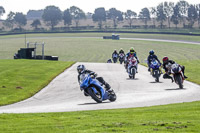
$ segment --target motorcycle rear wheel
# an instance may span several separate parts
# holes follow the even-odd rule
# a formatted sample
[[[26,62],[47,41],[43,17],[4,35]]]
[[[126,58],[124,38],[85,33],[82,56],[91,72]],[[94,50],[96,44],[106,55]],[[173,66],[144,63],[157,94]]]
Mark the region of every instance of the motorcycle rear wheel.
[[[108,99],[112,102],[114,102],[116,99],[116,95],[113,91],[111,95],[110,93],[110,98]]]

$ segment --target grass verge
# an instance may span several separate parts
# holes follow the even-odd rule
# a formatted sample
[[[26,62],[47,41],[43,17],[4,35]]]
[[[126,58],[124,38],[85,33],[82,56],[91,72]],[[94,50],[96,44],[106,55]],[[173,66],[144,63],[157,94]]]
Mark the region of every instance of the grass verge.
[[[5,133],[9,132],[13,132],[17,133],[20,132],[27,133],[25,132],[33,133],[37,132],[48,133],[57,133],[62,132],[73,133],[82,132],[80,133],[97,132],[105,133],[110,132],[131,132],[142,133],[159,132],[157,133],[170,132],[182,133],[187,132],[199,132],[200,128],[200,102],[190,102],[192,103],[187,103],[167,105],[159,106],[138,108],[122,109],[109,110],[87,111],[72,112],[56,113],[46,113],[24,114],[0,114],[0,131]]]
[[[71,66],[74,62],[51,61],[35,60],[1,60],[0,63],[0,105],[4,105],[9,104],[20,101],[26,99],[30,97],[39,91],[43,88],[54,78],[60,73],[64,71],[67,68]]]

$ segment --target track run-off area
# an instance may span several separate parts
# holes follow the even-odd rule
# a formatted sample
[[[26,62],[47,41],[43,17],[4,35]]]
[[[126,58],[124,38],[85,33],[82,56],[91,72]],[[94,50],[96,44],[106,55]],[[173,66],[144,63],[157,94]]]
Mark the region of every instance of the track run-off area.
[[[157,83],[147,70],[147,67],[140,65],[138,67],[138,72],[136,75],[136,79],[129,79],[126,71],[123,65],[118,64],[102,63],[92,63],[78,62],[58,76],[53,80],[43,89],[38,93],[32,97],[23,101],[13,104],[5,106],[0,106],[0,113],[28,113],[51,112],[61,112],[74,111],[89,110],[110,109],[140,107],[159,105],[196,101],[200,100],[200,86],[187,81],[184,82],[184,89],[179,89],[177,84],[171,82],[171,80],[163,79],[161,74],[160,80],[161,81]],[[80,89],[77,79],[77,71],[76,69],[79,64],[84,64],[87,69],[94,71],[100,76],[102,77],[109,83],[116,93],[117,99],[115,102],[105,101],[99,104],[89,97],[84,96],[83,92]]]

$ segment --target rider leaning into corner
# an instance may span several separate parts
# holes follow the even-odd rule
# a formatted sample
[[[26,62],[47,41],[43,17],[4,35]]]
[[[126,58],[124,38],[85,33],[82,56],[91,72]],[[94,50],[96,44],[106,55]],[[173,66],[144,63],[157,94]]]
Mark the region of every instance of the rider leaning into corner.
[[[154,50],[150,50],[149,53],[149,55],[147,59],[148,63],[147,61],[148,65],[148,71],[150,71],[150,66],[153,59],[157,60],[160,65],[161,65],[161,62],[160,61],[155,54]],[[161,72],[162,72],[162,71],[161,70]]]
[[[109,92],[110,92],[114,91],[112,90],[110,85],[101,77],[97,77],[97,74],[94,72],[90,70],[87,70],[84,65],[79,65],[78,67],[77,65],[78,77],[78,81],[80,85],[80,75],[83,74],[88,74],[92,75],[92,77],[97,79],[101,84],[105,85],[105,89]]]
[[[170,73],[170,68],[172,64],[175,64],[175,61],[171,60],[168,60],[170,59],[166,56],[162,59],[163,63],[163,69],[165,70],[165,74],[163,76],[164,79],[171,79],[172,81],[173,82],[174,82],[173,78],[170,76],[171,72]],[[188,77],[184,75],[185,67],[186,66],[182,66],[180,65],[181,68],[185,79],[188,78]]]
[[[137,63],[139,63],[138,56],[137,58],[136,52],[133,47],[131,47],[129,52],[126,54],[125,61],[126,63],[125,68],[127,69],[129,61],[128,63],[128,61],[130,58],[135,57],[137,61]],[[137,66],[136,65],[136,67],[137,67]]]

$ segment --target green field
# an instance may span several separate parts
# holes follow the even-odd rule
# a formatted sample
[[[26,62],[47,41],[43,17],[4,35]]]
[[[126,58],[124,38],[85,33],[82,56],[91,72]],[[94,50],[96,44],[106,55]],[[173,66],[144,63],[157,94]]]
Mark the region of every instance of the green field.
[[[10,104],[16,102],[26,99],[32,96],[43,88],[54,78],[60,73],[62,72],[73,64],[73,62],[66,62],[58,61],[60,62],[52,61],[47,61],[22,60],[1,60],[0,63],[0,105]]]
[[[45,55],[55,55],[59,56],[59,62],[51,61],[17,60],[12,60],[14,53],[22,47],[25,47],[23,35],[0,36],[0,101],[0,105],[7,104],[21,100],[30,96],[37,92],[43,87],[51,81],[54,77],[72,64],[77,61],[94,62],[105,62],[110,58],[113,50],[123,48],[127,52],[130,47],[134,47],[142,64],[144,64],[144,60],[147,58],[149,50],[154,49],[160,60],[161,60],[163,56],[168,56],[182,65],[186,65],[186,74],[189,78],[187,79],[200,85],[200,45],[178,43],[174,43],[147,41],[119,40],[104,40],[101,38],[72,38],[75,37],[102,37],[104,34],[49,34],[27,35],[27,41],[34,42],[45,42]],[[200,102],[193,102],[191,103],[186,103],[151,107],[126,109],[91,111],[70,112],[60,113],[26,114],[0,114],[0,132],[43,132],[86,132],[137,132],[146,133],[153,132],[200,132],[200,107]],[[164,35],[152,35],[132,34],[122,34],[121,37],[155,38],[162,39],[196,41],[200,41],[199,37],[190,36]],[[38,48],[38,54],[42,53]],[[71,62],[63,62],[65,61],[73,61]],[[32,90],[29,92],[26,90]]]
[[[23,114],[0,114],[0,132],[5,133],[61,133],[106,133],[110,132],[129,133],[153,133],[151,132],[160,133],[187,133],[199,133],[200,129],[200,102],[190,102],[192,103],[187,103],[167,105],[150,107],[139,108],[121,109],[109,110],[87,111],[70,112],[56,113],[45,113]]]

